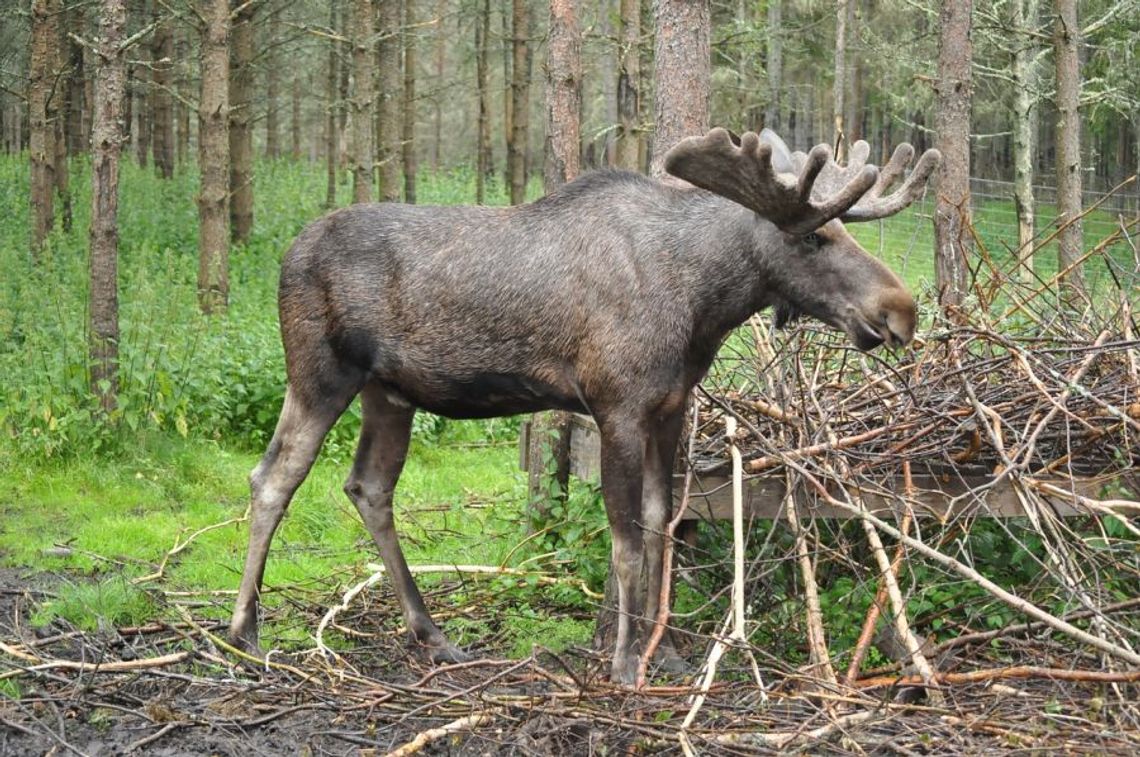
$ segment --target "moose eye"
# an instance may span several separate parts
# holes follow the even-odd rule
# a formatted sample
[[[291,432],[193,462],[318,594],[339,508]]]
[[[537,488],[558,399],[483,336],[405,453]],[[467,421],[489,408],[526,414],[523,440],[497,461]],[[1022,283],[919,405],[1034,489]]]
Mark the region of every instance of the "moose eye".
[[[806,245],[814,249],[818,249],[822,245],[823,241],[822,237],[817,232],[812,232],[805,235],[802,240]]]

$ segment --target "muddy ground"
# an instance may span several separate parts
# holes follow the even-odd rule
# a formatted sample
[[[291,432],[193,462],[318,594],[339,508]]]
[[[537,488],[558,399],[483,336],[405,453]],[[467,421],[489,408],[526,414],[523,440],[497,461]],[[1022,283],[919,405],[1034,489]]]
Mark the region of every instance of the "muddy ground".
[[[684,736],[697,754],[758,754],[781,753],[960,754],[999,749],[1005,752],[1126,754],[1140,752],[1136,685],[1053,681],[1037,679],[988,682],[947,687],[945,702],[899,703],[900,688],[825,690],[757,654],[770,693],[766,704],[745,655],[731,652],[695,721],[684,730],[681,724],[692,706],[690,678],[673,675],[638,693],[614,688],[604,680],[605,661],[587,650],[552,653],[538,650],[532,659],[514,660],[497,655],[493,638],[474,663],[433,669],[396,636],[373,628],[367,615],[395,607],[392,597],[380,591],[340,622],[357,639],[336,658],[315,651],[273,656],[271,668],[242,664],[212,636],[224,628],[193,606],[184,621],[82,633],[61,623],[36,629],[27,622],[31,608],[51,592],[57,577],[0,568],[0,678],[0,751],[0,755],[314,755],[383,754],[406,745],[423,754],[473,755],[492,754],[558,755],[680,752]],[[324,607],[305,607],[302,598],[279,609],[316,628]],[[1019,643],[1038,657],[1042,649],[1023,639],[1003,650],[1016,656]]]

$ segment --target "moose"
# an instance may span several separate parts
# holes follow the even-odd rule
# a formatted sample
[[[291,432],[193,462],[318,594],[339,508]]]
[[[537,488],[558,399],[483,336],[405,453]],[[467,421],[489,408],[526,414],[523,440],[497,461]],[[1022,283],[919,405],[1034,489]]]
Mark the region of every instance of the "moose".
[[[658,609],[665,525],[671,509],[673,466],[688,394],[708,370],[726,334],[757,312],[772,307],[780,323],[805,314],[842,331],[861,350],[908,344],[916,327],[916,302],[899,278],[849,236],[842,223],[869,221],[897,214],[921,195],[940,154],[927,150],[907,177],[914,150],[902,143],[882,170],[867,164],[868,144],[853,144],[847,165],[839,166],[827,145],[794,153],[770,130],[737,136],[719,128],[681,142],[667,153],[664,180],[618,170],[589,173],[533,203],[507,208],[357,204],[328,214],[302,230],[283,261],[279,286],[279,313],[288,380],[281,414],[265,455],[252,473],[249,545],[229,633],[237,646],[258,653],[258,600],[270,542],[297,487],[306,476],[329,429],[357,395],[361,397],[362,429],[345,490],[376,543],[411,635],[435,663],[466,659],[433,622],[400,548],[393,520],[393,495],[408,449],[413,417],[418,408],[451,418],[480,418],[558,409],[591,415],[600,429],[602,487],[618,587],[618,621],[611,673],[614,682],[633,684],[644,637]]]

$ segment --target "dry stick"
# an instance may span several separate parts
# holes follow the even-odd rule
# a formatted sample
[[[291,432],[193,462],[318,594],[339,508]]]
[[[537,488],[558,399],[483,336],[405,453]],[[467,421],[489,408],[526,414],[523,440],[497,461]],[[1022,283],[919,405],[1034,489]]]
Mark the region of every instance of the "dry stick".
[[[965,564],[930,547],[921,541],[905,534],[865,509],[835,498],[819,480],[805,468],[791,459],[785,463],[801,474],[828,504],[848,511],[939,564],[972,581],[1015,610],[1041,621],[1053,629],[1134,665],[1140,666],[1140,655],[1080,629],[1042,610],[1032,603],[1005,590]]]
[[[176,537],[174,545],[163,557],[157,570],[150,574],[132,579],[131,583],[135,585],[162,578],[170,559],[184,550],[198,537],[208,532],[231,525],[248,521],[249,513],[248,508],[246,513],[239,517],[231,519],[204,527],[194,532],[182,542]]]
[[[936,680],[942,684],[962,684],[1007,679],[1016,679],[1041,678],[1055,680],[1108,683],[1130,683],[1140,681],[1140,670],[1115,672],[1078,670],[1030,666],[1015,666],[1003,668],[970,671],[961,673],[936,673]],[[860,689],[867,689],[888,686],[921,684],[925,682],[918,676],[879,676],[856,681],[854,685]]]
[[[788,474],[786,483],[785,512],[794,536],[798,562],[804,586],[806,608],[807,636],[813,669],[818,669],[827,683],[836,684],[837,678],[830,660],[822,618],[822,613],[814,568],[807,544],[806,529],[802,528],[798,518],[794,496],[795,488]]]
[[[657,615],[644,652],[639,659],[636,686],[639,690],[645,686],[648,664],[657,649],[664,634],[669,619],[671,600],[673,545],[675,533],[689,506],[693,476],[692,462],[697,433],[699,428],[698,419],[699,410],[695,395],[691,395],[690,400],[692,409],[690,421],[690,433],[687,445],[687,459],[689,463],[686,467],[680,504],[667,526],[663,545],[662,574]]]
[[[387,757],[402,757],[417,753],[433,742],[461,731],[471,730],[490,723],[495,719],[491,713],[482,712],[459,718],[439,727],[426,730],[419,733],[414,739],[387,753]]]
[[[881,717],[881,713],[876,710],[866,710],[842,716],[823,726],[807,731],[761,733],[753,731],[716,734],[708,736],[709,740],[719,745],[761,746],[782,749],[797,743],[816,741],[829,737],[836,732],[873,718]]]
[[[744,630],[744,553],[743,524],[743,467],[741,453],[736,443],[737,421],[732,415],[724,418],[726,435],[732,462],[733,525],[734,533],[734,578],[731,596],[732,614],[732,630],[727,640],[717,637],[707,659],[705,675],[702,680],[700,691],[692,700],[690,708],[680,728],[678,736],[682,749],[686,755],[694,754],[685,732],[691,725],[704,702],[716,674],[717,663],[729,646],[739,645],[746,648],[747,640]],[[764,702],[768,698],[754,657],[751,664]]]
[[[55,659],[45,659],[4,643],[0,641],[0,651],[13,657],[36,664],[0,673],[0,680],[36,672],[57,669],[73,670],[83,673],[111,673],[162,667],[180,662],[190,657],[193,652],[185,651],[162,656],[133,660],[98,663],[89,663]]]
[[[864,623],[854,649],[851,660],[843,681],[850,686],[855,681],[872,639],[882,608],[888,597],[887,585],[885,579],[880,579],[878,590],[867,612]],[[905,497],[909,501],[913,495],[913,483],[909,459],[903,461]],[[898,544],[891,561],[890,571],[892,575],[897,577],[905,552],[903,545]],[[901,529],[903,533],[908,533],[912,518],[912,510],[908,507],[904,513]]]

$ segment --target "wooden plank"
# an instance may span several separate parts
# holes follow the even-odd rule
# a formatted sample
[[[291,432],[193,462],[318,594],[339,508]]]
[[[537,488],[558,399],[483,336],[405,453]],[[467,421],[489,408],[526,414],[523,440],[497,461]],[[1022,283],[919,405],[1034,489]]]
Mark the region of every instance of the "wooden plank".
[[[912,503],[917,515],[944,520],[969,516],[1007,518],[1026,516],[1016,488],[1007,480],[994,485],[992,478],[985,476],[958,477],[930,475],[915,475],[912,480],[916,488]],[[732,511],[730,479],[724,475],[699,476],[694,483],[685,519],[730,519]],[[588,416],[574,415],[571,434],[571,473],[582,480],[597,480],[600,474],[600,436],[592,419]],[[753,519],[775,519],[783,517],[786,488],[783,475],[752,476],[745,481],[744,502],[746,517]],[[855,517],[850,511],[821,502],[814,492],[796,492],[797,513],[803,518],[849,519]],[[893,517],[905,507],[902,498],[878,491],[859,491],[849,486],[849,497],[861,496],[868,509],[876,515]],[[1115,479],[1080,479],[1058,478],[1050,482],[1064,489],[1074,488],[1079,495],[1099,500],[1105,486]],[[1059,498],[1045,497],[1059,516],[1066,517],[1088,515],[1087,511]],[[902,495],[903,483],[901,475],[886,482],[884,488]],[[675,477],[675,498],[680,499],[683,476]],[[1122,475],[1119,480],[1125,479],[1136,487],[1135,476]],[[836,487],[831,493],[836,499],[845,500]]]

